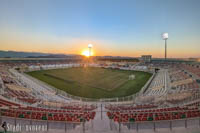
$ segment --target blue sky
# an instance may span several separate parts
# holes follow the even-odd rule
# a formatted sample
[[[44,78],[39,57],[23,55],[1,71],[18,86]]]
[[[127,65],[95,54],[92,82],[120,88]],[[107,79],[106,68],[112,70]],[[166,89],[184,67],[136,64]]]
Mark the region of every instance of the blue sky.
[[[169,53],[168,54],[169,57],[200,57],[199,47],[200,48],[199,38],[200,34],[200,0],[15,0],[0,0],[0,45],[2,50],[32,51],[60,53],[79,54],[83,48],[87,48],[87,43],[93,43],[95,52],[95,55],[109,55],[132,56],[139,56],[143,54],[151,54],[155,57],[163,57],[164,47],[164,43],[161,37],[161,32],[169,32],[168,49]]]

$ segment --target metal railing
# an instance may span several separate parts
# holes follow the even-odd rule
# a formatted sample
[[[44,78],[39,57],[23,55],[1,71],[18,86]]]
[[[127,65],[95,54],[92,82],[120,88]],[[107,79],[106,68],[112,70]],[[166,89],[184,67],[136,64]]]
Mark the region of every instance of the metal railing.
[[[151,132],[151,131],[155,132],[161,130],[163,131],[164,130],[167,132],[175,132],[177,131],[175,130],[180,128],[191,129],[189,130],[193,129],[199,131],[200,131],[200,117],[197,117],[193,118],[187,118],[183,119],[169,120],[151,121],[135,122],[117,122],[117,129],[119,133],[131,133],[135,131],[137,132],[142,131]],[[112,119],[110,125],[115,125],[113,124],[114,122],[116,126],[116,121],[115,123]],[[176,132],[178,133],[181,131]]]

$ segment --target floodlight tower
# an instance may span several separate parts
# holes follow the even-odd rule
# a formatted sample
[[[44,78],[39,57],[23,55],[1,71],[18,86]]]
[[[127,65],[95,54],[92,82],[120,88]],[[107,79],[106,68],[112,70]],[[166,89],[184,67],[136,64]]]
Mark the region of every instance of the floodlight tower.
[[[167,45],[168,33],[163,33],[162,35],[162,39],[165,40],[165,61],[167,58]]]
[[[92,44],[88,44],[89,52],[89,58],[92,54],[92,49],[93,45]]]

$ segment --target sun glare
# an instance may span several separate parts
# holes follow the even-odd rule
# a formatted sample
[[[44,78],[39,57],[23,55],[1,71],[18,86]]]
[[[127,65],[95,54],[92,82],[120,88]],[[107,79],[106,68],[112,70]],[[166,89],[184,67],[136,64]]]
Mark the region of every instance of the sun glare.
[[[89,57],[90,55],[89,50],[83,50],[81,54],[82,55],[87,56],[85,57]],[[91,51],[91,56],[94,56],[93,55],[93,51]]]
[[[82,56],[83,55],[87,57],[89,57],[89,52],[90,51],[86,50],[82,52]]]

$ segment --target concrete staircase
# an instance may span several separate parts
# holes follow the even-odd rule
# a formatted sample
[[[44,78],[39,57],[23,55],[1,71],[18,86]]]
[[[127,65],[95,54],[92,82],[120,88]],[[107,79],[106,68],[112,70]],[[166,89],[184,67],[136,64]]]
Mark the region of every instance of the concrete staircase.
[[[85,133],[116,133],[117,131],[116,127],[115,129],[115,124],[110,122],[110,121],[106,114],[104,106],[102,106],[102,115],[101,112],[101,104],[98,104],[98,108],[96,110],[96,115],[93,121],[90,122],[85,124],[86,130],[85,128]]]

